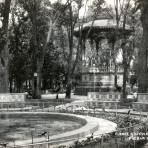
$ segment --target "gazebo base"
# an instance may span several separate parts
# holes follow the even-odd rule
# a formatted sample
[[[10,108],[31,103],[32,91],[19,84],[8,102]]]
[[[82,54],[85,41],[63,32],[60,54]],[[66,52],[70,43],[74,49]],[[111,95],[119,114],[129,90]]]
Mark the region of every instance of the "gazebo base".
[[[77,86],[74,93],[77,95],[82,95],[87,96],[88,94],[88,92],[95,92],[93,93],[102,92],[111,92],[115,90],[114,86],[109,85],[103,86],[96,85],[94,86]]]
[[[77,95],[82,95],[87,96],[88,94],[88,92],[107,92],[111,91],[111,88],[108,87],[104,88],[99,87],[95,88],[91,87],[87,88],[83,87],[78,87],[76,88],[74,93]]]
[[[133,108],[133,110],[137,111],[148,112],[148,93],[138,93],[137,96],[137,102],[135,102],[132,104]]]
[[[136,111],[148,112],[148,103],[144,102],[134,102],[133,105],[133,110]]]

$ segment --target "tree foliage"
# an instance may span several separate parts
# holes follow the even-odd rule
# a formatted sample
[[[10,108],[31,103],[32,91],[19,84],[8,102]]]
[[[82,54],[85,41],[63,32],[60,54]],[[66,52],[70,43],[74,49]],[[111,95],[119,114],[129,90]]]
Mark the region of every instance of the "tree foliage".
[[[0,52],[0,71],[1,69],[0,78],[1,83],[0,88],[0,92],[8,92],[8,84],[9,86],[8,77],[8,66],[9,56],[9,52],[8,43],[9,45],[8,33],[9,17],[11,2],[11,0],[4,0],[6,1],[2,4],[1,11],[1,15],[3,19],[2,20],[2,28],[0,30],[0,36],[1,34],[0,43],[0,47],[1,45]]]
[[[147,20],[148,14],[148,1],[146,0],[135,0],[136,2],[136,10],[139,10],[140,8],[141,14],[141,22],[143,30],[142,38],[141,43],[141,47],[139,51],[138,66],[138,86],[139,84],[138,89],[139,89],[138,91],[142,93],[148,92],[148,76],[147,78],[148,72],[148,39],[147,41],[148,37],[148,18]]]
[[[40,98],[42,85],[44,89],[50,88],[54,88],[62,78],[62,83],[65,84],[67,97],[70,98],[71,88],[73,79],[79,75],[82,50],[84,49],[84,40],[82,37],[82,32],[84,20],[85,20],[83,16],[80,21],[80,9],[86,5],[83,0],[67,0],[64,4],[59,1],[52,3],[48,0],[19,0],[11,2],[10,0],[5,0],[5,3],[0,3],[0,17],[2,17],[2,26],[0,29],[0,46],[1,44],[0,55],[1,71],[4,70],[1,75],[7,84],[5,87],[5,92],[8,85],[8,68],[9,70],[9,81],[17,88],[13,91],[23,91],[23,85],[29,80],[32,84],[32,88],[35,98]],[[133,35],[131,42],[130,38],[126,38],[123,32],[123,38],[120,44],[120,49],[122,49],[123,56],[123,60],[122,64],[125,69],[126,76],[129,68],[130,62],[133,56],[133,50],[136,46],[140,47],[140,42],[139,31],[141,34],[141,26],[137,22],[136,17],[139,13],[133,14],[137,9],[141,8],[141,19],[143,30],[142,47],[140,50],[139,67],[142,68],[142,73],[139,73],[139,82],[142,91],[146,91],[147,85],[146,86],[147,79],[145,73],[147,70],[148,53],[147,36],[147,27],[148,23],[147,19],[148,11],[147,7],[148,5],[147,0],[136,0],[136,7],[131,6],[130,1],[119,1],[119,7],[115,6],[115,11],[113,8],[107,7],[104,0],[98,0],[93,2],[93,5],[89,7],[89,17],[93,20],[98,18],[103,15],[114,18],[116,18],[117,28],[116,33],[110,37],[110,43],[116,43],[120,34],[118,30],[119,25],[125,29],[128,24],[136,27],[131,29],[138,31]],[[77,39],[74,37],[75,27],[79,27],[79,38]],[[119,48],[116,51],[115,44],[113,53],[115,57]],[[106,60],[103,52],[101,61]],[[37,77],[33,77],[35,73],[37,73]],[[140,60],[142,56],[145,60]],[[9,69],[8,66],[8,60],[9,62]],[[10,18],[9,13],[11,13]],[[132,22],[136,21],[136,23]]]

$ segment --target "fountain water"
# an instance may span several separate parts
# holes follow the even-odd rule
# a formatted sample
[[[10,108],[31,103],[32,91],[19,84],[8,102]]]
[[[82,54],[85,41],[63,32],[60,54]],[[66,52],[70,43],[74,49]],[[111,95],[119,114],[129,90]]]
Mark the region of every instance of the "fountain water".
[[[50,138],[50,143],[56,144],[55,143],[55,142],[60,143],[62,139],[62,142],[67,141],[67,139],[83,138],[97,131],[101,132],[101,134],[105,134],[106,130],[109,132],[113,132],[116,128],[118,126],[114,123],[103,119],[86,116],[76,115],[72,114],[47,112],[16,112],[8,113],[8,112],[4,114],[2,112],[1,116],[1,120],[0,124],[2,128],[0,130],[0,137],[3,142],[9,144],[7,145],[11,147],[15,144],[14,143],[18,146],[24,146],[30,144],[34,144],[42,142],[47,142],[46,140]]]

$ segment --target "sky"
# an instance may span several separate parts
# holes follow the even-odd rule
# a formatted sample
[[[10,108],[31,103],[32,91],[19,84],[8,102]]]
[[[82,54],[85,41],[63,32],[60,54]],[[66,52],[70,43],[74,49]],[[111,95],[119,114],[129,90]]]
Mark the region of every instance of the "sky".
[[[114,1],[116,0],[105,0],[108,6],[109,5],[114,6]],[[80,13],[80,17],[83,17],[84,16],[85,8],[81,8]],[[87,5],[91,5],[93,1],[96,1],[94,0],[88,0],[86,1],[88,1],[87,4]],[[49,0],[52,2],[58,1],[56,0]],[[63,0],[61,1],[66,2],[68,0]],[[85,5],[87,3],[85,2],[86,0],[85,0],[84,2]],[[86,10],[87,12],[87,8],[86,6]]]
[[[109,4],[113,5],[114,4],[114,0],[106,0],[107,4]],[[55,2],[57,0],[51,0],[51,2]],[[93,1],[93,0],[89,0],[91,4],[91,1]],[[62,1],[67,1],[65,0],[64,0]]]
[[[106,3],[109,5],[114,5],[114,0],[106,0]],[[83,17],[85,9],[83,7],[80,12],[80,17]],[[88,4],[89,6],[92,2],[93,1],[95,0],[88,0]],[[56,0],[49,0],[52,2],[58,1]],[[5,0],[0,0],[0,3],[4,1]],[[62,0],[66,2],[68,0]],[[1,25],[1,20],[0,22],[0,27]]]
[[[109,5],[114,6],[114,0],[105,0],[108,6]],[[80,17],[84,15],[84,13],[85,9],[83,7],[80,11]],[[91,5],[93,1],[96,1],[94,0],[88,0],[88,3],[86,4]],[[87,8],[86,9],[87,11]]]
[[[114,4],[114,0],[105,0],[108,5],[113,5]]]
[[[114,5],[114,0],[106,0],[107,4],[112,5]]]

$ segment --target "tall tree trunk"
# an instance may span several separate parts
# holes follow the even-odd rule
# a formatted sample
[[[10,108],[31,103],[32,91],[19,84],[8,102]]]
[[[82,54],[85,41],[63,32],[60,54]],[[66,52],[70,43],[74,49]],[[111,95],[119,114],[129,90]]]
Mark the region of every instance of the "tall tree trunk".
[[[13,89],[12,91],[13,80],[11,79],[9,80],[10,84],[10,93],[12,93]]]
[[[139,52],[139,57],[138,61],[139,59],[138,66],[139,70],[137,71],[139,71],[138,76],[138,90],[140,93],[144,93],[148,92],[148,2],[145,2],[144,9],[141,15],[141,19],[143,30],[143,34],[142,39],[141,48]]]
[[[72,49],[72,45],[70,45],[69,49],[70,47],[70,50],[68,62],[68,68],[67,72],[66,85],[67,83],[66,90],[66,98],[71,98],[71,86],[72,88],[71,84],[72,86],[71,80],[72,82],[71,77],[71,72],[72,68],[71,70],[72,62],[72,52],[73,54]],[[74,40],[70,38],[70,41],[69,42],[74,42],[71,40]],[[72,43],[70,43],[70,44],[71,44]]]
[[[0,88],[0,92],[8,92],[8,82],[9,84],[8,77],[9,77],[8,74],[8,68],[9,56],[8,41],[9,43],[8,34],[8,30],[9,18],[9,14],[10,10],[11,0],[5,0],[3,15],[2,28],[3,34],[2,32],[3,39],[2,44],[1,48],[2,47],[0,51],[1,64],[0,65],[2,72],[1,70],[0,79],[0,83],[1,81]]]
[[[124,67],[123,70],[123,79],[122,92],[122,100],[120,101],[125,102],[126,102],[127,95],[126,88],[127,77],[128,67],[126,63],[124,63],[123,66]]]
[[[71,23],[70,21],[70,26],[68,28],[68,32],[69,46],[69,51],[68,64],[67,77],[67,81],[66,94],[66,98],[71,98],[71,86],[72,88],[71,84],[72,86],[71,80],[72,82],[71,77],[72,63],[73,48],[73,33],[74,29],[73,22],[73,16],[72,7],[71,0],[69,2],[69,13],[70,19]]]
[[[37,91],[37,75],[36,77],[37,73],[37,53],[38,49],[37,38],[37,23],[36,25],[37,21],[36,22],[37,14],[37,9],[36,2],[37,4],[36,0],[34,0],[33,8],[32,13],[30,11],[30,16],[32,24],[32,39],[33,51],[32,66],[32,95],[33,99],[36,99],[37,97],[36,93]]]
[[[67,76],[67,80],[66,93],[66,98],[70,99],[71,97],[71,86],[72,88],[71,79],[70,72],[68,72]]]
[[[44,62],[46,51],[47,47],[52,35],[53,28],[55,25],[56,21],[55,19],[54,24],[52,20],[50,20],[50,24],[49,29],[47,35],[47,37],[45,39],[44,45],[40,55],[38,56],[37,61],[37,66],[36,64],[37,72],[37,80],[36,91],[36,95],[39,100],[41,97],[41,90],[42,76],[42,70]]]
[[[123,57],[123,78],[122,93],[122,98],[121,102],[124,102],[122,103],[126,102],[127,97],[126,90],[127,75],[128,68],[128,64],[126,63],[128,63],[127,58],[127,51],[126,47],[125,47],[127,42],[126,37],[125,31],[124,33],[123,31],[123,41],[121,47],[122,47]],[[123,30],[124,32],[125,30],[125,29],[127,18],[125,13],[123,20]]]
[[[114,72],[114,86],[116,89],[117,85],[117,64],[115,63],[114,67],[115,65]]]
[[[41,97],[41,88],[42,74],[42,66],[43,66],[41,62],[39,60],[37,63],[37,77],[36,84],[37,82],[36,87],[36,96],[39,100]]]

